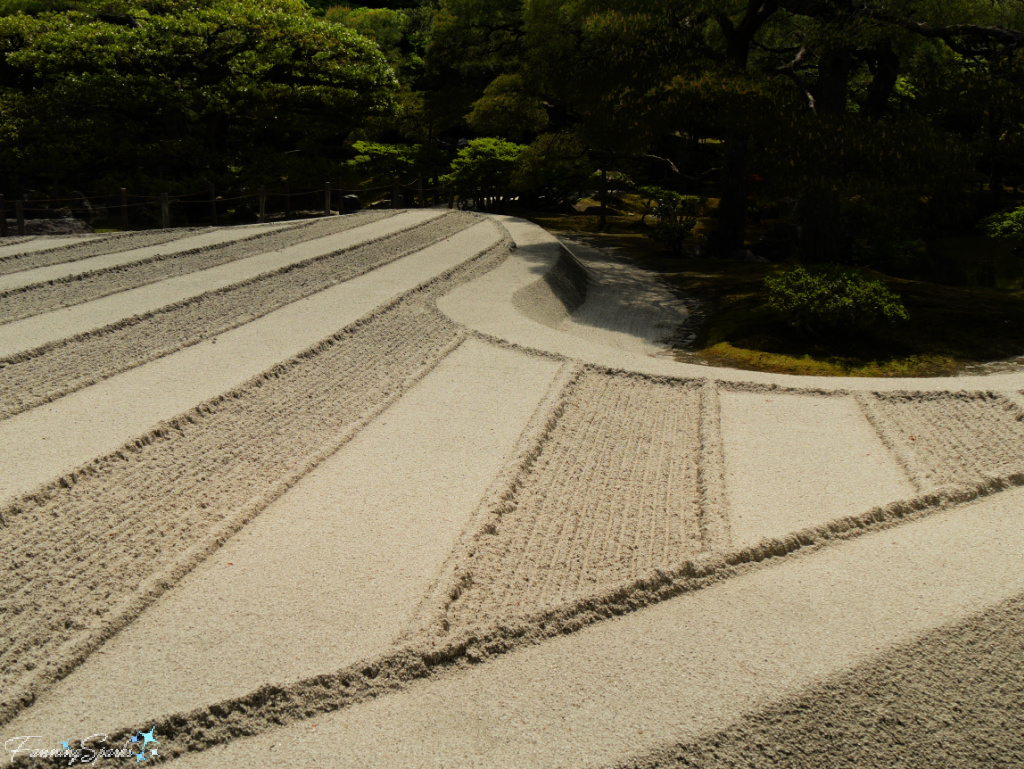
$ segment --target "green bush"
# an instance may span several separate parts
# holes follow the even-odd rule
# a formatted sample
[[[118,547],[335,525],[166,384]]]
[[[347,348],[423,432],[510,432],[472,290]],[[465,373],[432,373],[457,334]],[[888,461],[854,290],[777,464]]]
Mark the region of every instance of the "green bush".
[[[982,224],[983,229],[987,235],[994,238],[1024,241],[1024,206],[1010,211],[1000,212],[985,219]]]
[[[700,210],[706,201],[698,196],[684,195],[677,192],[653,186],[645,186],[638,189],[641,199],[645,201],[641,219],[641,223],[645,222],[647,216],[652,215],[655,220],[650,236],[653,240],[665,246],[675,255],[681,254],[687,240],[691,238]]]
[[[909,316],[898,295],[887,289],[881,281],[866,278],[859,271],[833,266],[813,267],[809,270],[799,266],[766,278],[765,283],[769,296],[769,306],[787,317],[790,324],[813,335],[830,335],[866,331],[882,323],[891,323],[908,320]]]

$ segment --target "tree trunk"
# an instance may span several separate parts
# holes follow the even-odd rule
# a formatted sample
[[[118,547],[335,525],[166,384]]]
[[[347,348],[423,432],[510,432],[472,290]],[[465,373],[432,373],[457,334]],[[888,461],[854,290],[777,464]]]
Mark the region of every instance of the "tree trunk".
[[[602,231],[606,228],[607,222],[607,207],[606,203],[608,195],[608,191],[607,174],[606,169],[602,166],[601,173],[600,210],[600,219],[599,226]]]
[[[713,254],[726,255],[743,249],[746,233],[748,182],[748,169],[749,137],[746,133],[731,131],[725,136],[725,154],[721,180],[721,196],[718,212],[718,227],[709,240],[709,249]]]

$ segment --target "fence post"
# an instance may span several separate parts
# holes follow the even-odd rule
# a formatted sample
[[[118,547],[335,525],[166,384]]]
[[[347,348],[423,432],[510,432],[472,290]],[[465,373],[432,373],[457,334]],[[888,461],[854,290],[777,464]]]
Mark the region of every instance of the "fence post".
[[[331,216],[331,183],[328,181],[324,183],[324,216]]]
[[[211,223],[213,226],[217,226],[217,215],[216,194],[215,185],[212,181],[209,185],[210,207]]]
[[[162,192],[160,195],[161,217],[161,228],[166,229],[170,227],[170,203],[168,193]]]
[[[0,237],[6,237],[8,233],[6,209],[5,199],[4,195],[0,192]]]
[[[339,215],[344,215],[346,211],[345,210],[345,203],[344,196],[345,198],[344,188],[341,177],[339,180],[339,185],[338,189],[339,199]]]
[[[285,219],[287,220],[291,218],[290,189],[289,180],[285,177],[284,182],[285,210]]]
[[[448,191],[449,195],[448,206],[449,210],[454,208],[455,194],[453,187],[449,187]]]
[[[426,204],[424,187],[423,174],[419,173],[417,177],[419,204],[421,208],[425,208]]]
[[[392,175],[392,184],[391,207],[393,209],[398,208],[398,200],[400,193],[399,179],[397,175]]]
[[[261,185],[259,193],[259,223],[266,223],[266,202],[267,194],[265,185]]]
[[[22,236],[26,235],[26,229],[23,202],[21,199],[15,199],[15,211],[18,235]]]
[[[128,230],[128,205],[127,192],[125,187],[120,187],[120,210],[121,226],[122,230]]]

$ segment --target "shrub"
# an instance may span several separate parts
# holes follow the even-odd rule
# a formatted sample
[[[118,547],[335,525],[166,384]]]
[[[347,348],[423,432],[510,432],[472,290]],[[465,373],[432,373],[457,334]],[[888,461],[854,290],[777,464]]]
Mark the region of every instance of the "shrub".
[[[1024,241],[1024,206],[1010,211],[1000,212],[983,220],[982,227],[986,234],[994,238]]]
[[[685,195],[658,187],[646,186],[637,190],[645,202],[641,222],[643,223],[648,215],[653,215],[655,222],[650,237],[665,246],[674,254],[678,255],[682,253],[686,241],[690,238],[697,221],[697,217],[705,201],[697,196]]]
[[[909,316],[898,295],[887,289],[881,281],[866,278],[859,271],[833,266],[806,269],[798,266],[765,279],[771,308],[785,315],[790,324],[814,335],[844,334],[868,330],[882,322],[891,323],[908,320]]]

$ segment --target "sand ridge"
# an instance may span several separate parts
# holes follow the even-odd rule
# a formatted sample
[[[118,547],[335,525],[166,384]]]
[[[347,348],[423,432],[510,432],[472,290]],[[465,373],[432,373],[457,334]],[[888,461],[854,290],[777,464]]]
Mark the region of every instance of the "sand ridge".
[[[332,238],[322,238],[297,244],[278,251],[263,251],[257,242],[250,256],[197,272],[189,273],[117,293],[85,303],[63,308],[0,326],[0,354],[8,357],[115,323],[135,315],[143,315],[179,302],[314,260],[319,257],[329,257],[356,245],[365,244],[440,216],[440,211],[415,211],[389,217],[344,230]]]
[[[375,391],[378,381],[390,381],[395,404],[466,344],[560,369],[452,547],[396,648],[292,682],[278,682],[185,712],[186,705],[150,706],[156,722],[118,724],[118,732],[155,725],[171,754],[209,751],[184,762],[213,766],[265,761],[273,744],[295,747],[320,725],[335,736],[326,747],[356,764],[538,766],[676,761],[672,746],[714,739],[746,714],[791,697],[914,638],[905,625],[929,634],[993,601],[1011,600],[1024,589],[1012,547],[1022,536],[1016,511],[1024,481],[1019,393],[971,392],[952,380],[924,381],[919,392],[893,383],[831,383],[714,372],[630,353],[605,336],[570,333],[558,328],[593,295],[594,270],[549,277],[559,258],[543,235],[509,222],[520,247],[508,258],[498,248],[381,307],[328,342],[213,402],[213,413],[153,431],[137,449],[152,462],[134,481],[111,456],[26,497],[32,532],[44,532],[60,499],[94,500],[146,487],[146,478],[185,484],[143,501],[163,522],[177,519],[168,506],[213,500],[212,512],[191,513],[180,536],[197,536],[185,555],[164,543],[159,567],[171,571],[134,587],[86,559],[64,587],[47,583],[62,565],[43,565],[34,578],[29,557],[19,560],[26,587],[8,606],[24,613],[24,596],[72,593],[96,611],[96,578],[135,604],[117,617],[101,606],[90,638],[72,606],[11,621],[17,633],[29,619],[68,642],[67,670],[263,509],[321,467],[337,448],[315,443],[318,428],[350,439],[385,413]],[[84,505],[55,517],[98,523],[97,538],[114,529]],[[240,477],[254,495],[241,512],[229,503],[231,481]],[[832,483],[833,496],[814,506],[814,484],[794,485],[801,475]],[[45,694],[38,708],[24,711],[18,725],[72,704],[46,705]],[[204,460],[203,440],[230,460],[223,470]],[[366,418],[335,414],[341,391]],[[50,672],[35,678],[39,692],[64,673]],[[90,484],[93,472],[125,472]],[[764,664],[776,653],[793,664]],[[7,508],[13,521],[27,511]],[[1011,379],[985,378],[994,387]]]
[[[434,279],[294,359],[158,428],[119,450],[5,506],[3,538],[12,551],[3,573],[3,637],[11,640],[0,653],[4,674],[0,721],[6,721],[35,697],[35,692],[67,674],[86,654],[132,619],[171,584],[334,451],[459,344],[465,335],[428,305],[431,294],[490,267],[508,252],[501,244]],[[35,597],[30,606],[19,599],[27,594]],[[51,521],[63,522],[56,531]]]
[[[263,251],[275,251],[338,233],[384,217],[363,215],[352,217],[333,217],[302,225],[270,225],[241,233],[230,227],[175,240],[172,244],[124,251],[75,263],[21,273],[6,279],[0,278],[0,298],[4,303],[4,310],[0,315],[0,323],[7,323],[62,308],[86,303],[100,298],[190,273],[195,273],[253,255],[253,245]],[[98,259],[108,263],[96,265]]]
[[[178,351],[269,314],[279,308],[394,261],[466,229],[476,221],[468,216],[452,215],[435,220],[316,259],[192,297],[145,314],[133,316],[104,327],[0,359],[0,419],[4,419],[120,373]]]

